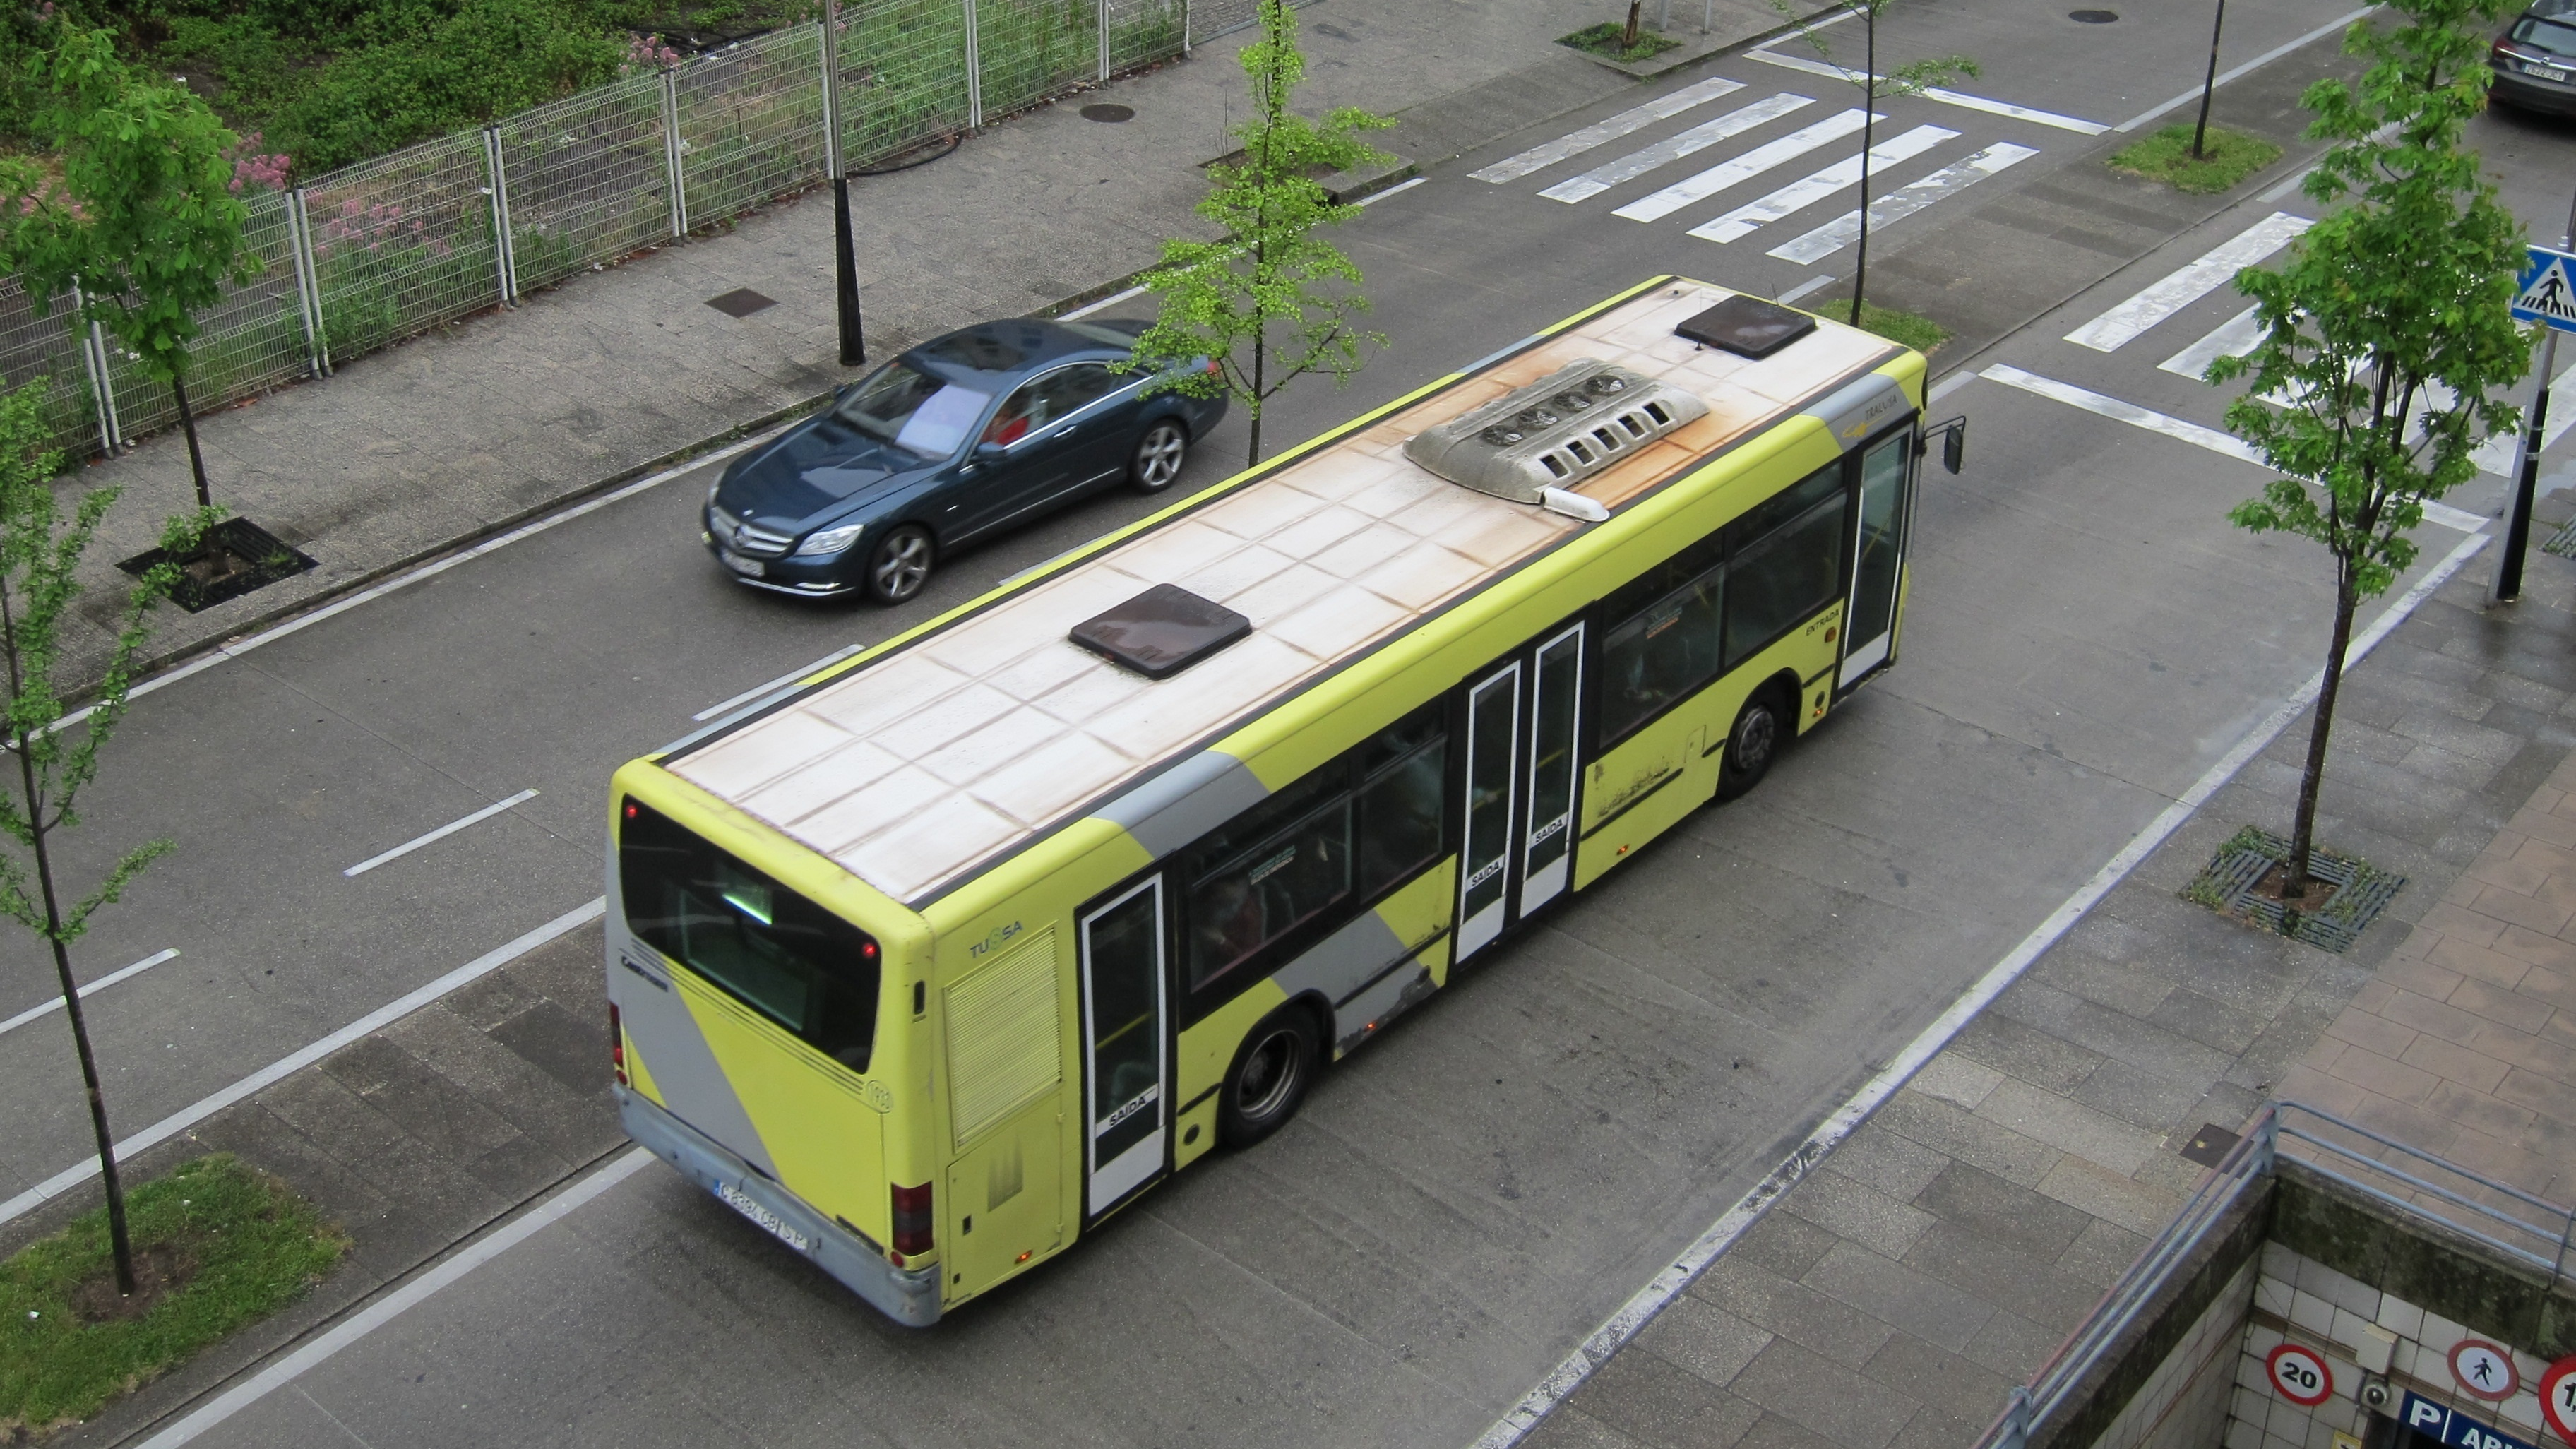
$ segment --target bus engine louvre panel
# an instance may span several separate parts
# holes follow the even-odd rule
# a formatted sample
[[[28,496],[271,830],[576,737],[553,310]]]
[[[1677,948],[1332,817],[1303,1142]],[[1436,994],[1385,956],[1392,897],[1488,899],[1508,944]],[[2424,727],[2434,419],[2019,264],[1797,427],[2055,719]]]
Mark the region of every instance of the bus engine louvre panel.
[[[1633,451],[1708,414],[1708,405],[1695,395],[1600,359],[1581,359],[1542,380],[1413,436],[1405,445],[1406,456],[1430,472],[1465,487],[1523,504],[1541,504],[1545,489],[1568,489],[1625,459]]]

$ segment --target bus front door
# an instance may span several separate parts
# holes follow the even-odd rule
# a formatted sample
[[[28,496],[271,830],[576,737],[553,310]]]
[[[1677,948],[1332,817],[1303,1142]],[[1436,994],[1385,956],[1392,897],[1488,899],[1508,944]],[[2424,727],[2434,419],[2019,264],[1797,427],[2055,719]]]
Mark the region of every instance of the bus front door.
[[[1166,1158],[1168,1004],[1164,985],[1162,881],[1158,875],[1136,885],[1081,918],[1082,1015],[1085,1082],[1085,1215],[1097,1217],[1161,1174]]]
[[[1906,534],[1908,484],[1914,458],[1914,433],[1910,428],[1880,442],[1862,456],[1860,471],[1859,521],[1854,543],[1853,589],[1847,616],[1845,652],[1837,687],[1848,689],[1890,657]]]
[[[1568,885],[1579,773],[1577,722],[1583,650],[1583,626],[1578,623],[1538,639],[1468,688],[1464,737],[1462,852],[1457,961],[1468,958],[1494,941],[1508,926],[1563,893]]]

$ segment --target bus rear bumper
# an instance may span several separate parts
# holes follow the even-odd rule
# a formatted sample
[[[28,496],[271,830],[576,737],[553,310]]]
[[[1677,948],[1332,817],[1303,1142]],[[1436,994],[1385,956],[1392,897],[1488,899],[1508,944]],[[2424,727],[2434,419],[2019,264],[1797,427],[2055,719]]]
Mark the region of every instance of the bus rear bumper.
[[[615,1087],[623,1129],[631,1139],[671,1164],[700,1188],[724,1200],[727,1189],[765,1208],[806,1242],[798,1251],[870,1304],[900,1324],[923,1328],[941,1317],[939,1269],[897,1270],[865,1241],[748,1166],[738,1156],[633,1091]],[[787,1246],[798,1245],[772,1230]]]

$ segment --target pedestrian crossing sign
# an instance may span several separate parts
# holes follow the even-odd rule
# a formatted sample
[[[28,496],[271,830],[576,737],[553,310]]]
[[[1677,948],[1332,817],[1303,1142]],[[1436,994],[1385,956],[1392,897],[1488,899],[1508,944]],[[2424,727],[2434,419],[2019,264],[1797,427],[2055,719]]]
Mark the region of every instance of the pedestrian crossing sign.
[[[2536,245],[2528,247],[2529,257],[2510,311],[2517,320],[2539,321],[2559,331],[2576,331],[2576,255]]]

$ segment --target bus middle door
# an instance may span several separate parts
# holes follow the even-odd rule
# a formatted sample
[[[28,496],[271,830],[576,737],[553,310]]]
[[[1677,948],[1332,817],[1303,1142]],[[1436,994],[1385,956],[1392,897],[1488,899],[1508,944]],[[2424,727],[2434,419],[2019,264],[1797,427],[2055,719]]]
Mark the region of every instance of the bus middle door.
[[[1578,622],[1544,635],[1468,685],[1464,729],[1459,927],[1454,961],[1464,961],[1497,939],[1507,927],[1563,893],[1568,886],[1579,770],[1577,727],[1585,626]]]

